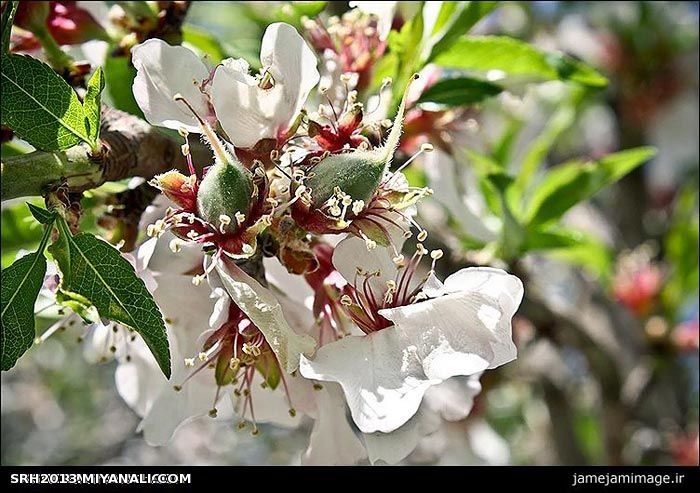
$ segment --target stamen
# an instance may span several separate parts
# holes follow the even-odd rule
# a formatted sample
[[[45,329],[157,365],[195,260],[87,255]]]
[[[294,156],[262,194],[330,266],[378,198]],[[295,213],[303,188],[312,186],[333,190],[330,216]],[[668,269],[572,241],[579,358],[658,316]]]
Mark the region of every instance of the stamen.
[[[170,250],[174,253],[179,253],[183,244],[182,240],[178,238],[175,238],[170,241],[169,246]]]
[[[190,111],[198,121],[203,134],[212,148],[216,156],[223,164],[231,161],[230,155],[225,149],[222,143],[218,138],[209,124],[204,121],[185,98],[179,93],[174,95],[173,99],[178,102],[182,102]]]
[[[426,152],[431,152],[434,148],[432,144],[428,143],[423,143],[418,151],[413,155],[395,171],[391,174],[389,178],[383,183],[384,187],[388,187],[399,174],[403,170],[409,166],[412,162],[422,154]]]

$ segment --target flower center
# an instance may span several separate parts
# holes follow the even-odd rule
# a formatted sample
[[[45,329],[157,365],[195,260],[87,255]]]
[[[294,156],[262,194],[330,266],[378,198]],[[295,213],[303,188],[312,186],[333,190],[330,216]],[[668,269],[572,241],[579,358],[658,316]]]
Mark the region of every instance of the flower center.
[[[288,402],[290,415],[295,416],[296,412],[292,405],[284,374],[274,353],[261,332],[235,304],[231,304],[229,308],[228,319],[206,339],[199,354],[195,357],[185,358],[185,366],[194,368],[181,384],[173,386],[177,392],[193,377],[205,369],[213,369],[217,387],[212,408],[209,412],[210,417],[217,417],[217,405],[221,397],[221,389],[227,386],[233,386],[234,404],[235,410],[242,419],[238,424],[238,429],[243,429],[248,419],[253,425],[252,435],[258,435],[252,389],[254,384],[259,384],[262,388],[274,390],[281,381]]]
[[[429,277],[434,272],[435,262],[444,255],[441,250],[433,250],[430,254],[432,261],[431,270],[423,277],[419,277],[419,266],[423,257],[429,253],[422,243],[418,243],[416,251],[407,263],[403,255],[398,254],[393,260],[397,268],[393,279],[382,279],[382,271],[371,272],[358,268],[352,285],[347,285],[344,289],[340,301],[346,314],[367,334],[392,326],[393,324],[379,313],[381,310],[409,305],[426,299],[422,289]]]

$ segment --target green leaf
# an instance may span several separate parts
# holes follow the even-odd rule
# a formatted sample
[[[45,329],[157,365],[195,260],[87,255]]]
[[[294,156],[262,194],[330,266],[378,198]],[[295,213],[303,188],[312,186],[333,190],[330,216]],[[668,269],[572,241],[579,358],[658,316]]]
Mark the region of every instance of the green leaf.
[[[21,137],[37,148],[47,151],[65,150],[83,141],[93,144],[93,140],[89,137],[85,123],[85,114],[81,104],[72,88],[46,64],[29,56],[15,55],[3,55],[2,62],[1,106],[2,123],[8,125]]]
[[[391,52],[396,54],[398,58],[398,72],[394,80],[392,87],[393,94],[392,109],[396,109],[398,106],[407,83],[416,71],[417,72],[421,67],[420,62],[421,44],[423,36],[424,27],[421,4],[420,9],[413,18],[405,23],[399,32],[395,31],[391,31],[389,35],[388,42]]]
[[[105,78],[101,67],[98,67],[88,82],[87,87],[87,91],[84,98],[83,106],[85,114],[88,133],[92,141],[96,144],[99,137],[100,129],[100,118],[101,94],[105,86]]]
[[[640,147],[608,155],[597,161],[583,163],[579,161],[570,162],[553,167],[548,171],[529,201],[525,214],[526,222],[530,224],[541,224],[560,217],[573,206],[591,197],[603,188],[613,183],[652,157],[656,151],[649,147]]]
[[[328,3],[327,1],[294,1],[290,3],[293,9],[301,16],[314,17],[320,14],[326,7]]]
[[[497,192],[500,204],[500,216],[503,221],[503,226],[500,241],[500,252],[502,257],[507,260],[511,260],[519,255],[525,238],[525,231],[511,208],[507,198],[512,187],[513,183],[513,178],[502,172],[497,172],[487,175],[486,179]]]
[[[510,76],[517,76],[539,80],[568,80],[594,87],[600,87],[606,84],[606,79],[591,68],[564,55],[542,52],[528,43],[504,36],[472,36],[459,39],[447,50],[438,55],[434,60],[436,64],[447,67],[480,72],[494,70],[499,70]]]
[[[2,227],[0,228],[1,254],[1,264],[3,269],[10,266],[17,258],[17,254],[20,250],[33,251],[37,248],[43,235],[43,227],[32,216],[25,203],[18,202],[14,205],[6,201],[2,208],[1,215]],[[34,205],[39,205],[43,204],[43,200],[37,200]]]
[[[441,80],[428,88],[419,98],[418,103],[433,103],[448,107],[455,107],[473,105],[498,94],[502,91],[501,87],[497,85],[477,79],[466,77],[460,77]]]
[[[275,21],[286,22],[298,28],[301,28],[301,20],[303,16],[312,18],[317,16],[326,6],[328,2],[322,1],[302,1],[300,2],[279,2],[283,4],[276,8],[272,8],[272,18],[266,21],[265,24]]]
[[[0,20],[0,53],[3,55],[9,51],[9,42],[11,33],[11,29],[18,4],[18,2],[10,0],[11,1],[4,2],[2,13]]]
[[[426,62],[434,60],[436,56],[450,48],[458,39],[461,36],[465,34],[479,21],[493,10],[497,6],[497,2],[493,1],[470,1],[466,2],[443,2],[443,7],[440,12],[436,23],[436,28],[442,27],[442,30],[435,36],[437,40],[433,45]],[[455,5],[456,12],[452,14],[448,21],[444,21],[443,12],[445,6],[450,4]],[[452,10],[449,6],[447,10]]]
[[[697,298],[700,280],[698,266],[699,261],[698,254],[700,247],[700,221],[698,215],[698,201],[697,178],[689,180],[684,189],[680,191],[676,199],[669,229],[664,240],[664,247],[666,262],[669,266],[667,278],[663,288],[662,297],[664,308],[670,318],[676,318],[680,315],[679,311],[688,300],[693,297]]]
[[[597,277],[605,280],[611,271],[613,259],[612,251],[603,243],[594,237],[575,230],[558,227],[548,229],[528,228],[525,241],[522,246],[522,253],[536,251],[543,252],[572,264],[581,266]]]
[[[550,53],[546,55],[547,61],[557,72],[560,79],[573,81],[585,86],[596,87],[603,87],[607,85],[607,79],[591,67],[579,61],[560,53]]]
[[[493,144],[491,151],[491,156],[496,163],[504,169],[508,169],[510,164],[513,147],[523,126],[523,122],[518,119],[514,119],[509,122],[503,132]]]
[[[35,328],[34,305],[42,286],[47,266],[43,252],[52,230],[52,224],[48,224],[38,250],[21,258],[2,271],[1,284],[1,313],[0,317],[1,325],[0,335],[1,365],[3,371],[8,370],[14,366],[16,362],[31,346],[35,337]]]
[[[222,45],[217,38],[210,33],[204,30],[190,24],[185,24],[183,27],[183,42],[191,45],[204,54],[208,55],[210,59],[213,63],[218,63],[222,60],[227,57],[227,55]]]
[[[472,149],[466,149],[465,151],[468,158],[479,179],[479,187],[489,210],[499,217],[501,214],[501,209],[499,192],[494,185],[488,178],[490,174],[504,171],[501,165],[489,156]]]
[[[520,164],[515,186],[518,194],[521,195],[529,184],[531,180],[545,160],[550,151],[559,137],[574,121],[576,113],[573,105],[563,105],[555,111],[549,119],[541,133],[534,138],[528,145]]]
[[[55,219],[55,213],[34,205],[30,203],[26,203],[32,215],[36,220],[42,224],[47,225],[52,223]]]
[[[61,288],[64,292],[74,293],[83,297],[95,306],[101,316],[124,324],[139,333],[150,349],[164,374],[169,378],[171,370],[168,340],[163,318],[158,307],[143,282],[136,274],[133,267],[114,247],[90,234],[86,233],[72,236],[64,220],[60,218],[58,223],[61,236],[65,241],[64,247],[69,251],[62,256],[56,257],[62,275]],[[66,258],[71,262],[67,265]]]

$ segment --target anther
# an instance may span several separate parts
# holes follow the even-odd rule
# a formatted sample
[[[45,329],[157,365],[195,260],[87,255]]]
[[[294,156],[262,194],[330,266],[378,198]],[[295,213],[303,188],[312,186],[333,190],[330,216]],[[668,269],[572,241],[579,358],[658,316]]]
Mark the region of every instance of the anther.
[[[174,253],[177,253],[181,251],[182,242],[183,241],[178,238],[174,238],[169,242],[169,246],[170,250]]]
[[[431,251],[430,255],[433,260],[437,260],[443,257],[443,251],[439,249],[438,249]]]

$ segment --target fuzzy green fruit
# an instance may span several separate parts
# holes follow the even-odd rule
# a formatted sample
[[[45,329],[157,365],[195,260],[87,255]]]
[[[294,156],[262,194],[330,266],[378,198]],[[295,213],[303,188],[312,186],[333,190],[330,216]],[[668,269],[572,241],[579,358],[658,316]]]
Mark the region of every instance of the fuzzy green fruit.
[[[358,150],[347,153],[331,155],[322,160],[312,168],[312,173],[304,184],[310,188],[314,207],[322,207],[334,194],[335,188],[339,187],[342,192],[351,196],[353,200],[362,200],[368,204],[380,185],[385,173],[389,168],[393,156],[398,146],[402,130],[408,90],[410,86],[410,81],[406,88],[388,137],[384,144],[372,150]],[[415,80],[418,76],[414,75],[411,81]]]
[[[339,187],[343,192],[351,196],[353,200],[369,201],[378,187],[387,167],[386,156],[370,151],[356,151],[351,153],[332,155],[325,158],[313,168],[313,175],[309,177],[306,184],[312,191],[313,206],[320,207],[334,194],[335,187]]]
[[[223,226],[225,231],[232,232],[237,229],[236,213],[248,214],[253,191],[253,178],[251,173],[241,165],[233,160],[226,163],[218,163],[210,168],[199,186],[197,197],[197,206],[200,217],[217,227]],[[230,220],[229,224],[221,224],[221,216],[227,216]]]

